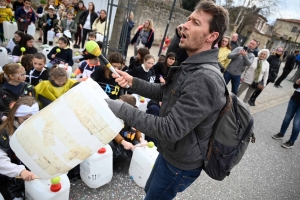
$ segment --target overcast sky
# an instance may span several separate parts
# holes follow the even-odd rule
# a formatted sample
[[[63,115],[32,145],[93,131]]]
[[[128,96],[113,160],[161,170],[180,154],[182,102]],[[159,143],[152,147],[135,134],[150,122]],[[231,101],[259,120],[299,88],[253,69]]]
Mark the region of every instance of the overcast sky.
[[[300,0],[280,0],[284,2],[284,3],[279,6],[280,10],[280,11],[275,14],[272,15],[268,17],[267,16],[268,22],[269,23],[275,22],[276,18],[293,19],[299,19],[300,21]],[[238,5],[242,4],[243,1],[244,3],[244,0],[234,0],[235,4]],[[217,4],[221,4],[225,3],[225,0],[216,0]]]
[[[300,1],[298,0],[286,0],[286,3],[280,7],[280,12],[273,16],[268,17],[268,21],[269,19],[271,21],[276,19],[276,18],[293,19],[299,19],[300,21]]]

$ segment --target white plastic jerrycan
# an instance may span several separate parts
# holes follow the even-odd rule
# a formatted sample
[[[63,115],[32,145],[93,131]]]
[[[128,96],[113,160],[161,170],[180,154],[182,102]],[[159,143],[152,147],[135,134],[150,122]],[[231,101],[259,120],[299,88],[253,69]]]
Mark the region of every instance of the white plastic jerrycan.
[[[72,71],[72,67],[70,66],[66,66],[63,64],[59,64],[58,66],[65,69],[67,73],[67,77],[70,78],[71,78]]]
[[[109,144],[108,144],[103,147],[103,148],[99,149],[97,153],[95,153],[83,162],[80,165],[80,175],[82,180],[88,187],[93,188],[98,188],[110,182],[112,178],[113,172],[113,155],[112,150]]]
[[[145,187],[147,180],[149,177],[158,155],[159,154],[155,146],[151,145],[149,145],[150,141],[147,146],[139,147],[135,147],[133,150],[133,154],[130,165],[129,170],[129,174],[131,179],[133,179],[136,184],[140,187]],[[154,146],[151,148],[147,147],[149,146]]]
[[[53,42],[54,36],[55,36],[55,32],[51,30],[50,29],[47,33],[47,40],[51,42]]]
[[[18,30],[17,23],[15,22],[4,21],[3,23],[3,27],[4,35],[5,39],[9,40],[14,37],[14,33]]]
[[[28,24],[27,33],[27,34],[32,35],[30,36],[35,37],[36,26],[32,23],[29,25]]]
[[[61,175],[61,176],[50,179],[36,179],[32,181],[26,181],[25,184],[25,196],[27,200],[41,200],[39,199],[48,200],[69,200],[70,182],[66,174]]]

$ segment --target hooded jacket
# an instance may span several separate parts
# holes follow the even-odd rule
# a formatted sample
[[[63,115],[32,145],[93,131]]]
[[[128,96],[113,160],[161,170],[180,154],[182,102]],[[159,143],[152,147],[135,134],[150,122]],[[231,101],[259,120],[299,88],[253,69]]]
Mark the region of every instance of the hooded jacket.
[[[170,74],[174,72],[171,81],[163,88],[158,83],[150,83],[133,77],[133,84],[130,91],[145,97],[162,102],[159,116],[150,115],[138,110],[123,102],[119,111],[116,115],[122,119],[129,125],[134,127],[144,133],[148,136],[158,140],[158,150],[167,162],[179,169],[186,170],[191,170],[202,166],[203,160],[195,133],[199,136],[201,144],[205,150],[207,148],[209,139],[213,130],[213,126],[217,118],[220,111],[226,102],[225,91],[225,83],[219,75],[208,69],[203,69],[193,70],[205,63],[213,65],[212,67],[218,68],[218,49],[213,49],[193,55],[187,58],[180,67],[171,67]],[[175,93],[181,86],[181,94]],[[187,77],[186,77],[187,74],[191,74]]]
[[[47,55],[48,59],[54,64],[60,64],[60,62],[68,63],[69,66],[73,66],[74,63],[73,58],[73,51],[69,48],[61,49],[60,47],[61,52],[57,53],[56,50],[56,49],[60,48],[57,46],[53,48],[52,48],[50,52]],[[50,57],[54,54],[56,54],[55,58]]]
[[[248,49],[248,54],[244,56],[240,55],[239,52],[244,48],[242,47],[237,47],[228,54],[228,58],[232,60],[231,61],[226,69],[226,71],[235,76],[240,76],[245,69],[246,66],[250,66],[252,64],[255,57],[253,53],[253,50]]]
[[[257,57],[255,57],[253,62],[252,65],[246,67],[246,68],[243,73],[242,72],[241,78],[244,78],[244,82],[251,85],[254,80],[255,75],[255,71],[258,65],[258,62],[259,58]],[[261,72],[259,76],[258,82],[260,82],[263,78],[263,85],[266,86],[269,74],[269,62],[267,61],[267,57],[268,59],[270,53],[268,49],[263,49],[258,52],[258,57],[263,51],[267,52],[267,56],[266,59],[261,61],[262,63],[262,68]]]

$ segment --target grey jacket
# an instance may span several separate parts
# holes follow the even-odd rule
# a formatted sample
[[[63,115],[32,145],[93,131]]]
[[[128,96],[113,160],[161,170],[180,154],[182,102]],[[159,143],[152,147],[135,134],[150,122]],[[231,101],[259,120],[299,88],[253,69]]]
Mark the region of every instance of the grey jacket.
[[[243,47],[238,47],[229,53],[228,58],[232,60],[231,61],[226,69],[226,71],[235,76],[240,76],[245,69],[246,66],[250,66],[252,63],[255,57],[252,50],[248,50],[248,54],[245,56],[239,55],[239,51],[243,49]]]
[[[70,30],[72,36],[72,40],[74,39],[74,35],[77,31],[77,25],[75,21],[73,20],[72,20],[69,26],[69,29],[67,30]],[[62,21],[61,19],[60,25],[62,29],[62,33],[68,29],[66,29],[67,27],[67,19],[63,19]]]
[[[213,71],[206,69],[199,69],[187,77],[184,76],[191,70],[203,63],[209,63],[218,68],[218,49],[207,50],[187,58],[179,67],[171,67],[170,71],[176,70],[171,81],[166,87],[162,89],[160,84],[156,83],[151,83],[135,78],[133,80],[133,85],[130,91],[154,100],[162,101],[159,117],[140,111],[125,103],[121,106],[120,110],[116,115],[125,121],[125,123],[134,127],[149,136],[159,141],[158,150],[163,157],[172,165],[183,170],[190,170],[202,166],[203,161],[196,136],[193,130],[200,136],[202,146],[207,148],[210,135],[211,135],[214,123],[221,109],[224,105],[226,101],[225,94],[225,85],[221,77]],[[176,95],[176,91],[181,84],[181,90],[180,94]]]

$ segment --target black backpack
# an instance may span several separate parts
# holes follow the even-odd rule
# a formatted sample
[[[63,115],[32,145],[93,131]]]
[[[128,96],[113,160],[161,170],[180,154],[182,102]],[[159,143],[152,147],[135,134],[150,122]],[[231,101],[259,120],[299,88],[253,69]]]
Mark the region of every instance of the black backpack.
[[[233,93],[229,93],[221,72],[215,67],[209,64],[203,64],[190,71],[186,76],[187,77],[197,70],[200,69],[207,69],[213,71],[219,75],[224,82],[226,98],[226,103],[221,110],[215,123],[214,124],[212,133],[209,141],[207,153],[203,146],[199,145],[201,153],[203,156],[204,161],[203,170],[212,178],[220,181],[230,174],[231,169],[240,162],[247,148],[251,138],[252,138],[251,142],[254,143],[255,139],[253,131],[253,127],[254,121],[245,103],[238,98]],[[196,132],[198,144],[201,144],[199,136]]]

